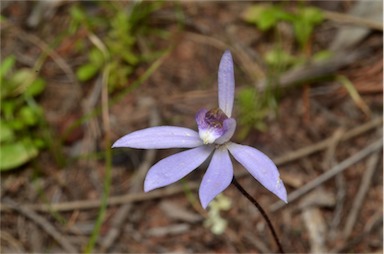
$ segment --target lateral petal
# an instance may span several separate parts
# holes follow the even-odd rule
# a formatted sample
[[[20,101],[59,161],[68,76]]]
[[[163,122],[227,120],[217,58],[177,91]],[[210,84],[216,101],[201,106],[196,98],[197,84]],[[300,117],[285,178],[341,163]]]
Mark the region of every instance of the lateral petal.
[[[197,132],[191,129],[181,127],[169,126],[158,126],[136,131],[126,135],[116,141],[111,147],[127,147],[141,149],[154,149],[177,148],[191,148],[196,147],[203,144]]]
[[[161,160],[150,168],[146,176],[144,183],[144,191],[147,192],[157,188],[165,186],[173,183],[179,180],[191,172],[203,163],[209,156],[214,148],[213,146],[200,146],[195,148],[181,152],[165,158]]]
[[[236,128],[236,120],[233,118],[229,118],[223,121],[223,127],[225,131],[223,135],[217,139],[216,138],[215,143],[220,144],[222,144],[230,140],[234,133]]]
[[[237,161],[246,168],[253,177],[257,180],[266,188],[277,196],[287,204],[287,193],[284,185],[279,176],[278,170],[276,166],[271,159],[270,159],[264,154],[258,150],[254,148],[248,146],[236,144],[231,142],[227,146],[230,152]]]
[[[218,76],[218,94],[219,106],[222,111],[229,117],[231,117],[232,110],[233,106],[235,85],[234,70],[232,56],[229,50],[226,50],[222,57],[219,65]]]
[[[212,159],[208,168],[202,180],[199,190],[199,195],[201,204],[204,209],[206,209],[207,205],[220,193],[226,189],[230,184],[232,180],[233,176],[233,168],[232,163],[226,148],[218,148],[214,153]]]

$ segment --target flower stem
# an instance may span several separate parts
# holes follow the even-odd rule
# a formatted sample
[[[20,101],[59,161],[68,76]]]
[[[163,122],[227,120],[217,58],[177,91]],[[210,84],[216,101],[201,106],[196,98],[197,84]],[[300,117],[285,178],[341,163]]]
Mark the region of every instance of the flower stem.
[[[264,210],[256,200],[239,184],[235,178],[233,176],[232,183],[241,193],[242,194],[258,209],[265,220],[272,233],[274,239],[279,249],[280,254],[281,253],[285,253],[274,228],[269,218]]]

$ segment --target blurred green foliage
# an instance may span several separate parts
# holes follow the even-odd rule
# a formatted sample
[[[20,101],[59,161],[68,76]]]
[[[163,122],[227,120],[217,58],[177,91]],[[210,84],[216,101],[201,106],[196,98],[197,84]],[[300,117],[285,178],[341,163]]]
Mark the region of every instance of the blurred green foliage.
[[[275,45],[268,51],[264,54],[264,59],[270,70],[271,69],[280,72],[292,67],[303,65],[309,60],[309,56],[303,51],[308,44],[311,36],[316,25],[320,24],[323,20],[324,16],[321,10],[314,7],[304,6],[300,6],[295,9],[295,11],[286,11],[282,5],[274,4],[254,4],[243,13],[243,19],[247,22],[256,25],[260,30],[265,31],[274,29],[278,24],[280,22],[286,22],[292,25],[296,41],[300,47],[300,52],[294,55],[292,52],[285,51],[281,46],[282,40],[277,35]],[[329,52],[325,51],[321,51],[310,57],[316,60],[325,58],[329,56]]]
[[[108,81],[109,91],[112,92],[127,86],[129,76],[131,75],[139,63],[155,59],[159,54],[150,49],[148,53],[140,52],[137,47],[138,38],[143,37],[149,34],[164,36],[165,32],[153,27],[148,24],[149,16],[161,7],[162,3],[157,1],[151,2],[134,2],[102,1],[100,2],[95,2],[102,11],[101,15],[95,15],[86,10],[83,4],[79,3],[72,5],[70,11],[71,19],[70,30],[73,34],[80,29],[85,29],[88,34],[96,35],[104,45],[97,45],[93,43],[92,47],[88,49],[86,44],[82,40],[78,46],[79,52],[87,52],[88,57],[86,62],[78,67],[76,74],[78,79],[83,82],[92,79],[98,75],[107,62],[111,71],[109,74]]]
[[[294,55],[284,50],[281,47],[277,46],[270,50],[265,53],[264,58],[265,62],[270,69],[274,70],[278,70],[282,71],[287,69],[296,67],[301,66],[308,62],[308,57],[303,54],[298,55]],[[332,54],[327,50],[323,50],[315,53],[310,57],[313,62],[319,62],[330,58]]]
[[[279,95],[278,91],[273,91],[271,86],[268,86],[266,90],[262,93],[258,93],[253,87],[245,87],[240,90],[237,95],[238,115],[239,113],[238,121],[240,126],[242,127],[237,135],[240,139],[244,139],[252,129],[257,129],[262,131],[266,130],[265,118],[270,114],[271,110],[276,110],[278,106],[278,101]]]
[[[243,13],[242,18],[247,22],[254,25],[263,32],[271,30],[275,31],[274,43],[270,49],[264,53],[264,60],[268,70],[267,75],[266,86],[263,92],[259,93],[252,87],[243,88],[238,94],[239,116],[239,123],[242,128],[239,134],[239,138],[244,138],[251,129],[265,130],[266,126],[263,120],[270,114],[278,109],[278,101],[280,96],[280,92],[277,84],[280,74],[292,68],[304,65],[310,60],[315,61],[325,60],[330,57],[330,51],[321,51],[308,55],[308,51],[305,50],[309,43],[315,27],[323,21],[324,16],[321,10],[314,7],[300,5],[293,11],[287,11],[283,4],[278,4],[274,3],[268,4],[262,4],[258,3],[251,6]],[[283,45],[284,41],[276,28],[279,22],[285,22],[291,25],[293,31],[295,43],[297,43],[299,52],[291,52],[284,49]]]
[[[302,6],[297,8],[295,12],[289,12],[283,9],[280,5],[272,4],[256,4],[247,9],[243,17],[245,21],[256,25],[260,30],[265,31],[270,29],[276,26],[278,22],[285,21],[292,24],[294,31],[296,39],[302,48],[308,41],[313,31],[314,27],[322,22],[324,18],[323,13],[318,9],[314,7],[310,7]]]
[[[38,155],[40,149],[45,146],[45,142],[39,133],[44,120],[42,108],[36,103],[35,99],[45,88],[45,81],[37,75],[35,70],[28,68],[15,69],[15,58],[12,56],[8,56],[2,62],[0,69],[1,110],[0,111],[0,171],[10,170],[22,165]]]
[[[164,4],[159,1],[148,2],[134,1],[130,2],[114,1],[97,1],[83,2],[79,1],[69,5],[69,26],[65,31],[58,30],[56,44],[66,38],[74,38],[72,53],[76,54],[80,64],[76,63],[76,75],[79,81],[85,82],[97,77],[103,73],[107,73],[107,80],[110,92],[119,91],[128,87],[129,79],[140,63],[149,63],[165,53],[158,50],[158,39],[167,38],[168,33],[163,29],[152,26],[150,16]],[[36,71],[30,68],[17,68],[15,56],[3,57],[0,69],[1,93],[0,150],[0,170],[4,171],[16,168],[36,157],[41,149],[47,146],[56,145],[57,142],[51,142],[44,117],[42,108],[35,99],[43,92],[46,84]]]

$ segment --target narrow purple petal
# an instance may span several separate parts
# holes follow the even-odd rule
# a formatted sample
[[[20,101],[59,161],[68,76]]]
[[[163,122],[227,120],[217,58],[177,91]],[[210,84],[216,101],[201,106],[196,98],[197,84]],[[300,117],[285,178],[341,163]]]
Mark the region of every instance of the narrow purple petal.
[[[258,150],[254,148],[248,146],[231,143],[227,145],[230,152],[238,162],[244,166],[254,178],[258,180],[262,185],[273,193],[277,196],[282,200],[287,203],[287,193],[283,183],[280,178],[278,170],[273,161],[264,154]]]
[[[158,126],[136,131],[126,135],[116,141],[111,147],[126,147],[142,149],[154,149],[177,148],[191,148],[196,147],[203,144],[202,140],[200,139],[199,135],[196,131],[186,128],[170,126]]]
[[[209,156],[214,148],[213,146],[200,146],[193,149],[187,150],[173,155],[163,159],[150,168],[146,176],[144,184],[144,191],[147,192],[157,188],[165,186],[173,183],[179,180],[188,174],[202,164]]]
[[[230,140],[234,133],[236,128],[236,120],[232,118],[227,118],[229,119],[224,120],[223,124],[224,134],[215,141],[216,144],[222,144]]]
[[[223,55],[220,62],[218,73],[218,92],[219,106],[228,117],[231,117],[232,110],[233,106],[234,96],[235,85],[234,74],[234,70],[232,56],[228,49]]]
[[[218,148],[214,153],[212,159],[208,168],[202,180],[199,191],[199,195],[201,203],[204,209],[206,209],[207,205],[220,193],[226,189],[230,184],[232,180],[233,176],[233,168],[232,163],[226,148]]]

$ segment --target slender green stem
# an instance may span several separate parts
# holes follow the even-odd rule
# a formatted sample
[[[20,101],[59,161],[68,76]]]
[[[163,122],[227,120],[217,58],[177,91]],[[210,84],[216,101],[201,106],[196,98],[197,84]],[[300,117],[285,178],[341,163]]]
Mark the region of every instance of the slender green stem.
[[[258,209],[265,220],[272,233],[274,239],[278,247],[280,253],[285,253],[281,244],[274,228],[269,218],[264,210],[256,200],[239,184],[235,178],[236,177],[233,177],[232,182],[233,185]]]
[[[111,148],[106,148],[105,154],[105,158],[106,162],[105,163],[106,167],[104,183],[103,190],[99,212],[92,234],[84,251],[86,253],[92,253],[95,244],[99,236],[101,227],[105,217],[108,200],[110,190],[111,182],[111,168],[112,170],[111,163],[112,165],[111,160],[112,157],[111,152]]]
[[[91,236],[85,249],[85,253],[92,253],[93,249],[98,238],[100,234],[101,227],[105,217],[107,206],[108,199],[110,191],[111,184],[112,164],[112,156],[111,145],[109,111],[108,88],[108,79],[110,68],[111,67],[107,64],[104,68],[103,74],[102,78],[103,86],[101,97],[102,107],[102,113],[103,125],[105,133],[105,169],[106,167],[104,182],[101,204],[97,220],[96,220],[94,229],[93,230]]]

